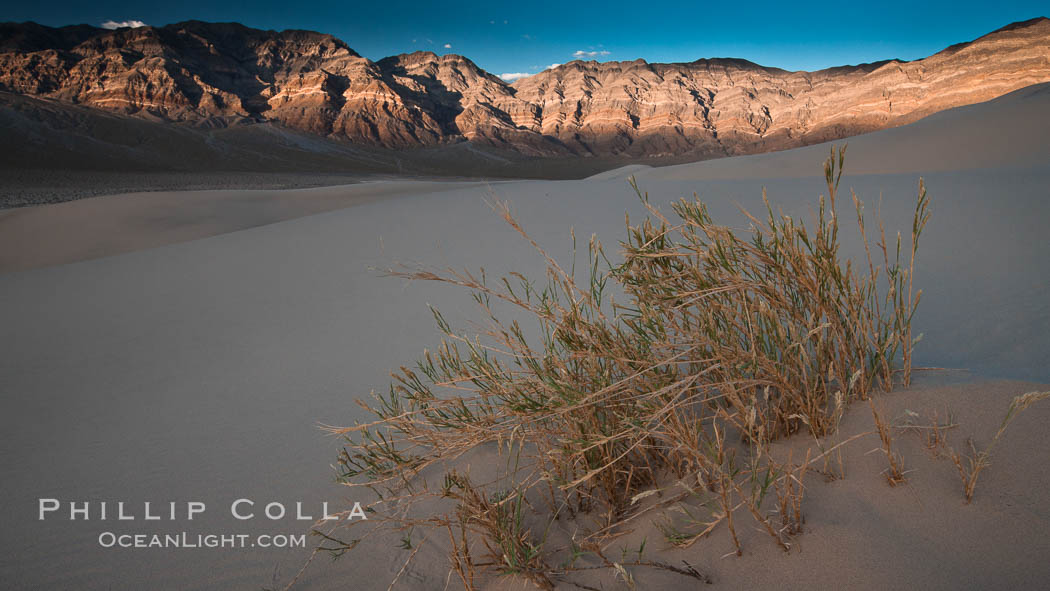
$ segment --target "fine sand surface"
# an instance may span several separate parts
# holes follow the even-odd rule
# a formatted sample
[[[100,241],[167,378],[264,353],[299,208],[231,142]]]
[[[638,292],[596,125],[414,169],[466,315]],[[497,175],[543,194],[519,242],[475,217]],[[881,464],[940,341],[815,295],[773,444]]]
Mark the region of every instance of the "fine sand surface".
[[[483,185],[477,182],[363,181],[359,183],[294,190],[254,189],[132,193],[99,197],[53,205],[0,211],[0,272],[18,270],[78,261],[208,237],[398,195],[432,193]]]
[[[597,232],[608,246],[623,236],[624,211],[639,220],[642,210],[620,173],[579,181],[524,181],[495,184],[390,182],[283,192],[223,191],[115,196],[6,212],[0,218],[0,320],[5,332],[0,344],[0,490],[3,496],[0,580],[17,589],[254,589],[284,585],[302,565],[307,552],[282,549],[169,550],[100,548],[99,532],[299,533],[308,522],[231,519],[227,505],[237,498],[304,504],[316,516],[321,501],[344,504],[349,492],[332,483],[337,442],[318,431],[318,423],[345,425],[364,418],[352,401],[388,384],[385,374],[439,341],[427,303],[461,326],[473,311],[467,295],[445,287],[383,278],[374,269],[401,263],[486,269],[491,277],[514,269],[538,277],[543,263],[486,205],[487,199],[507,199],[527,231],[549,251],[566,261],[571,226],[581,238]],[[886,396],[887,415],[950,409],[960,425],[949,437],[958,448],[967,436],[987,445],[1011,397],[1050,382],[1050,247],[1045,233],[1050,214],[1050,90],[1044,85],[892,130],[851,139],[844,180],[874,210],[880,194],[887,230],[908,229],[918,176],[925,176],[935,212],[921,243],[917,282],[925,291],[915,323],[925,339],[916,347],[916,364],[970,370],[922,373],[914,388]],[[898,436],[911,481],[892,490],[884,483],[874,436],[853,443],[845,458],[847,479],[826,484],[814,480],[805,505],[808,529],[795,552],[785,555],[749,526],[741,527],[744,557],[719,558],[731,548],[722,530],[688,550],[668,552],[652,530],[640,529],[624,539],[636,547],[641,538],[670,561],[686,558],[723,588],[1033,588],[1050,575],[1050,470],[1047,465],[1049,402],[1017,418],[978,485],[975,503],[963,506],[960,482],[949,462],[934,459],[909,435]],[[700,192],[715,218],[743,225],[737,206],[758,210],[762,186],[786,213],[806,215],[823,189],[819,169],[826,145],[773,154],[632,172],[656,204]],[[206,515],[172,522],[36,520],[38,497],[78,500],[207,502]],[[337,560],[318,559],[300,581],[306,589],[385,589],[407,555],[394,542]],[[438,551],[426,551],[402,579],[404,589],[444,588],[446,570]],[[639,588],[679,588],[683,580],[638,571]],[[847,413],[844,430],[870,430],[870,412],[859,406]],[[521,581],[492,581],[490,588],[527,588]],[[857,254],[856,236],[843,230],[848,253]],[[615,588],[611,579],[578,579]]]

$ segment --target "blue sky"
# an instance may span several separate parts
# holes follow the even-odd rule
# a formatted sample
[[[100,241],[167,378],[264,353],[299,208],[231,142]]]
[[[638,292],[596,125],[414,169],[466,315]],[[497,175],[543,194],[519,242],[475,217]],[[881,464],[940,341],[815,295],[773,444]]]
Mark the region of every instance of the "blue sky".
[[[917,59],[955,43],[969,40],[1015,21],[1044,16],[1050,11],[1045,2],[908,2],[854,3],[724,2],[610,1],[598,3],[536,1],[511,3],[476,2],[440,3],[409,1],[363,2],[260,0],[215,3],[198,0],[147,3],[122,0],[27,2],[3,1],[3,20],[31,20],[48,25],[137,20],[156,26],[184,20],[233,21],[264,29],[300,28],[330,33],[346,41],[356,52],[373,59],[416,50],[463,54],[494,74],[535,73],[550,65],[578,58],[605,61],[642,58],[652,62],[690,61],[705,57],[741,57],[767,66],[806,70],[892,58]]]

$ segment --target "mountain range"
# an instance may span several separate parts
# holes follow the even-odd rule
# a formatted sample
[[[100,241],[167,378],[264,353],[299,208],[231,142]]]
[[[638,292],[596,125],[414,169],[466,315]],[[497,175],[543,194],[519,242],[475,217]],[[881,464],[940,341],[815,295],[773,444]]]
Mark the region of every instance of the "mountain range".
[[[683,63],[573,61],[508,84],[461,55],[417,52],[371,61],[332,35],[300,30],[262,31],[234,23],[185,22],[163,26],[109,30],[83,25],[53,28],[31,23],[0,23],[0,89],[5,107],[25,110],[26,100],[41,100],[42,109],[73,105],[123,117],[208,130],[264,124],[357,147],[384,149],[430,148],[469,142],[470,146],[531,157],[576,156],[695,159],[769,151],[822,142],[908,123],[944,109],[988,100],[1020,88],[1050,80],[1050,19],[1040,18],[1013,24],[917,61],[893,60],[807,72],[766,67],[741,59],[704,59]]]

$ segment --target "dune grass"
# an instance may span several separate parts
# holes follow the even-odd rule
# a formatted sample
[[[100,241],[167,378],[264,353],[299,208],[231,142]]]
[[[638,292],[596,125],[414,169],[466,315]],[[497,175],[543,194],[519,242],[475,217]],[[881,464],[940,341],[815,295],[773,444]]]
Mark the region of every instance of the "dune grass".
[[[393,275],[445,283],[468,289],[488,323],[474,335],[457,332],[437,310],[432,313],[444,338],[440,347],[395,374],[391,388],[367,406],[375,421],[334,431],[347,437],[339,462],[342,479],[350,486],[370,486],[379,496],[373,507],[380,523],[396,529],[434,528],[447,531],[451,569],[467,589],[476,587],[478,573],[517,574],[544,588],[575,571],[578,550],[627,579],[626,562],[606,559],[602,547],[618,528],[644,511],[645,500],[671,480],[680,492],[658,505],[688,498],[701,499],[709,514],[696,517],[697,531],[664,530],[670,541],[684,546],[724,525],[736,554],[742,553],[738,520],[748,517],[785,552],[803,527],[802,499],[806,474],[817,461],[827,464],[837,445],[799,464],[774,460],[770,444],[802,429],[819,438],[833,433],[845,406],[911,379],[912,319],[922,293],[913,287],[918,240],[929,218],[929,201],[921,179],[909,238],[888,240],[880,221],[874,241],[869,242],[863,203],[849,193],[867,257],[857,264],[840,256],[838,201],[845,150],[833,150],[823,169],[828,192],[818,198],[811,223],[777,213],[767,198],[762,218],[744,212],[751,226],[746,233],[714,222],[701,200],[679,200],[666,215],[633,184],[649,214],[636,225],[627,220],[618,263],[612,262],[596,237],[587,246],[587,267],[565,269],[528,236],[503,204],[496,206],[503,217],[547,262],[542,283],[514,274],[492,282],[483,272],[400,269]],[[450,466],[463,454],[487,446],[513,451],[514,463],[501,477],[479,484]],[[580,533],[569,543],[553,544],[546,534],[557,519],[575,518]],[[645,560],[641,552],[631,565],[659,568],[702,579],[696,570]],[[540,339],[530,340],[520,318],[529,318]],[[414,516],[413,507],[430,498],[429,515]],[[561,553],[575,558],[554,568],[553,556]],[[449,508],[435,516],[433,506]]]
[[[893,432],[891,425],[887,423],[877,408],[873,400],[869,399],[869,404],[873,417],[873,421],[882,446],[882,450],[887,460],[888,468],[883,472],[890,487],[906,482],[903,467],[903,460],[900,454],[893,450]]]
[[[1050,397],[1050,391],[1044,392],[1038,392],[1034,391],[1015,397],[1012,401],[993,439],[985,449],[978,451],[972,439],[966,439],[971,452],[965,456],[950,448],[948,454],[958,471],[962,483],[965,500],[967,504],[972,502],[979,476],[983,470],[991,465],[992,452],[1004,434],[1008,426],[1018,414],[1036,402]]]

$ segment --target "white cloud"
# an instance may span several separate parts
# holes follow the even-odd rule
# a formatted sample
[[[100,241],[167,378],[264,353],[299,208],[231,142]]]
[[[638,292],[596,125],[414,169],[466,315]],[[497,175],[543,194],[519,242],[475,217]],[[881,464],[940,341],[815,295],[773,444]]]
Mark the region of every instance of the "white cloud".
[[[546,67],[545,70],[553,69],[558,67],[563,64],[557,63],[553,63]]]
[[[114,30],[120,28],[135,28],[148,26],[145,22],[138,20],[128,20],[119,22],[111,20],[107,20],[99,25],[105,29]]]
[[[451,49],[451,47],[452,47],[450,43],[445,43],[443,47],[446,49]]]
[[[530,76],[532,74],[519,72],[517,73],[503,73],[498,76],[503,80],[509,82],[513,82],[520,79]]]
[[[578,50],[573,54],[574,57],[579,58],[593,58],[597,57],[606,56],[610,54],[610,52],[606,50],[596,50],[592,51]]]

